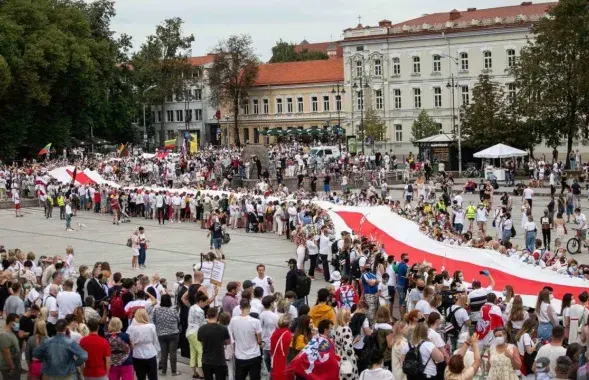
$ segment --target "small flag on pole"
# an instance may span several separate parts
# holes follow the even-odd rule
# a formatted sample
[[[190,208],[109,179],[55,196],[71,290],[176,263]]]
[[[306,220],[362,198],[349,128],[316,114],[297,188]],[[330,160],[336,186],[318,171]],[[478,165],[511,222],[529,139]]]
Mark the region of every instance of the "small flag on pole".
[[[43,148],[39,151],[38,156],[49,154],[50,150],[52,144],[50,143]]]
[[[121,144],[118,150],[118,157],[127,156],[128,153],[127,144]]]
[[[169,140],[165,140],[164,144],[164,148],[172,150],[176,148],[176,139],[171,139]]]

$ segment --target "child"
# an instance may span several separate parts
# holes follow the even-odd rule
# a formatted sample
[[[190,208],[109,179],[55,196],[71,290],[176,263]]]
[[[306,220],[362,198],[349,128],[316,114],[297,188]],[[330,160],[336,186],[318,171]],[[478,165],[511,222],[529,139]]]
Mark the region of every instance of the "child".
[[[389,301],[388,284],[389,279],[390,277],[388,273],[383,273],[382,277],[382,281],[378,284],[378,290],[377,294],[379,298],[379,305],[382,306],[387,306]]]

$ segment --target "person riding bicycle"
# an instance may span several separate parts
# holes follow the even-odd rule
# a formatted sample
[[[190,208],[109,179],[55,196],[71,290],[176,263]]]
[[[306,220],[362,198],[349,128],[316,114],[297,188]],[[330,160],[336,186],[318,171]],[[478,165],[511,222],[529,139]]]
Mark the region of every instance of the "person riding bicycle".
[[[583,242],[584,246],[588,246],[589,244],[587,240],[587,221],[586,217],[582,212],[581,214],[581,209],[577,207],[574,211],[575,215],[576,223],[579,227],[578,229],[580,237]]]

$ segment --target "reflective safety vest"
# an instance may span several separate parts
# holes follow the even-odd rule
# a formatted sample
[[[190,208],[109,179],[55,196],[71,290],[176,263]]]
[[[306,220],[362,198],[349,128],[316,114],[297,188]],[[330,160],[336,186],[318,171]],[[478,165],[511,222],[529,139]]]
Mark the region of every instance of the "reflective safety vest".
[[[474,219],[476,215],[476,207],[469,205],[466,209],[466,213],[467,219]]]
[[[57,198],[57,202],[58,206],[65,206],[65,200],[63,196],[58,196]]]

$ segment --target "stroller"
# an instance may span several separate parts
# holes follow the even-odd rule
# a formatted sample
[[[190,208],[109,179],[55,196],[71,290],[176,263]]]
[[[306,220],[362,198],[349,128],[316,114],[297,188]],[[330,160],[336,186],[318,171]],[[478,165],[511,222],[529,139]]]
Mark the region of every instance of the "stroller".
[[[247,221],[246,232],[253,232],[258,233],[259,231],[259,221],[257,215],[253,212],[249,212],[247,215]]]

